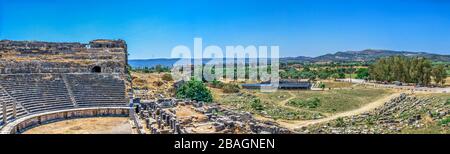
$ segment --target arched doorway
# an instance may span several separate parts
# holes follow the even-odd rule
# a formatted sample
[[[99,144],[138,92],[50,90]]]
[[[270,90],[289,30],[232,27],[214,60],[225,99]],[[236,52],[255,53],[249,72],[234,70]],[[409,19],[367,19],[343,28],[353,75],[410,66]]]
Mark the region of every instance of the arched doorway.
[[[97,66],[96,66],[92,68],[91,71],[93,73],[101,73],[101,67]]]

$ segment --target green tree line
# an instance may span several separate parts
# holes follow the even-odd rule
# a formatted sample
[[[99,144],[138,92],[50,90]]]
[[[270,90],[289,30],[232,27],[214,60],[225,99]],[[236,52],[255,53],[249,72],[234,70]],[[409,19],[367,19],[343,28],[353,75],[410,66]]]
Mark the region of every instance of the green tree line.
[[[437,84],[443,85],[445,82],[446,75],[446,70],[444,65],[437,65],[433,66],[431,61],[425,58],[419,57],[414,57],[410,58],[402,56],[391,56],[393,57],[388,57],[377,60],[373,65],[369,66],[369,73],[370,79],[389,82],[396,81],[407,83],[414,83],[418,85],[429,86],[433,78]]]

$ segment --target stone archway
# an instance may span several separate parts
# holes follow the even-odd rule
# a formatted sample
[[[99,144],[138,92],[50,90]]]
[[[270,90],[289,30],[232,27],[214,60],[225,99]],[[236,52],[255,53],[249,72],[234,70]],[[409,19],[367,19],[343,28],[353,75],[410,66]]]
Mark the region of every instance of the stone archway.
[[[92,73],[101,73],[101,67],[99,66],[94,66],[91,70]]]

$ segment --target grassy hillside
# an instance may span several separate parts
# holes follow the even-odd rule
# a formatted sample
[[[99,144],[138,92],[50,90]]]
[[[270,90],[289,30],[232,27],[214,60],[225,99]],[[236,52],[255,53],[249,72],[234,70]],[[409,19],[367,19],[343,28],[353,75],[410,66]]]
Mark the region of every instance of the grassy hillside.
[[[391,93],[389,90],[357,88],[353,89],[317,91],[279,90],[277,92],[269,93],[263,93],[258,90],[243,90],[239,93],[226,94],[217,89],[212,88],[214,95],[214,101],[231,107],[239,110],[246,111],[261,115],[265,117],[276,119],[298,120],[315,119],[322,118],[335,113],[342,112],[358,108],[362,106],[385,96]],[[309,107],[293,104],[292,102],[308,101],[310,99],[315,99],[320,101],[316,107]]]
[[[382,98],[389,94],[389,90],[377,89],[368,89],[358,88],[356,89],[333,90],[327,91],[299,91],[293,92],[296,97],[291,101],[293,102],[297,101],[298,102],[312,102],[312,99],[315,99],[318,104],[316,107],[302,107],[312,111],[318,111],[324,113],[334,113],[346,111],[359,108],[364,105],[374,101]],[[296,107],[295,103],[289,103],[287,104]]]

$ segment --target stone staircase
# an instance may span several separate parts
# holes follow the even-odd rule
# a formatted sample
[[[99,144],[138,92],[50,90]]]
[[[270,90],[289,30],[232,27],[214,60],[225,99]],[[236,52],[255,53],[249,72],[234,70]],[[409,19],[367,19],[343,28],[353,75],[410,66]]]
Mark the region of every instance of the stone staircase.
[[[78,105],[73,94],[73,92],[71,86],[70,87],[68,80],[67,82],[67,78],[66,75],[62,75],[62,78],[67,89],[69,97],[70,102],[75,106],[73,107],[78,107]]]
[[[12,120],[12,119],[21,117],[27,114],[28,112],[18,103],[11,97],[9,95],[3,88],[3,87],[0,86],[0,126],[6,121]],[[16,108],[14,110],[14,104],[17,104]],[[16,117],[14,117],[14,112],[16,112]],[[7,113],[5,117],[3,113]]]
[[[0,126],[4,124],[4,121],[8,121],[25,116],[29,114],[33,114],[51,111],[87,107],[126,107],[127,105],[124,80],[112,74],[92,74],[18,74],[0,75]],[[14,117],[14,111],[17,115]],[[6,113],[5,118],[3,113]]]
[[[126,106],[125,89],[125,85],[124,81],[110,75],[83,74],[75,75],[68,76],[68,80],[70,85],[73,92],[74,97],[76,101],[80,107],[87,107],[98,106],[102,107],[115,106]]]

